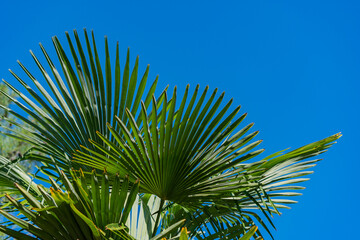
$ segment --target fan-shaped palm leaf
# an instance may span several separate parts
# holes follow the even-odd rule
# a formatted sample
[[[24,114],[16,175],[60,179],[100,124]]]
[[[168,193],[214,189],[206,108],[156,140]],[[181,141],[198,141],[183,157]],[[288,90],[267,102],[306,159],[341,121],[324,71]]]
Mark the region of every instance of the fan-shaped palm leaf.
[[[128,51],[122,76],[120,72],[120,65],[119,48],[117,44],[115,68],[112,69],[107,38],[105,38],[105,62],[101,64],[100,57],[95,42],[94,34],[92,34],[92,47],[86,31],[85,32],[86,47],[82,45],[76,31],[74,31],[75,43],[70,39],[70,35],[66,34],[71,53],[69,57],[56,36],[52,38],[60,65],[57,68],[41,43],[40,46],[53,76],[51,77],[47,70],[33,52],[30,53],[48,85],[43,85],[42,81],[34,77],[24,65],[18,62],[20,66],[28,76],[29,80],[24,80],[10,70],[13,75],[27,91],[27,95],[4,80],[5,84],[9,86],[20,98],[22,103],[2,90],[2,93],[33,118],[37,121],[37,125],[31,122],[17,111],[3,106],[7,111],[28,124],[34,128],[22,137],[34,145],[36,150],[45,153],[45,157],[35,153],[25,156],[29,159],[41,161],[47,165],[41,169],[47,169],[48,174],[54,169],[53,162],[48,158],[48,154],[54,157],[56,162],[64,171],[68,171],[72,166],[77,168],[82,167],[69,161],[73,153],[83,145],[94,151],[98,151],[88,142],[88,138],[96,142],[102,142],[95,132],[100,132],[112,141],[113,139],[105,123],[111,123],[117,128],[114,116],[118,116],[124,122],[128,121],[125,112],[125,108],[129,109],[135,116],[139,108],[141,99],[145,100],[145,106],[149,105],[157,83],[157,77],[148,90],[146,84],[149,71],[149,65],[139,82],[138,75],[138,57],[132,70],[130,68],[130,56]],[[37,89],[37,91],[30,86],[29,82],[33,83]],[[59,68],[63,69],[61,75]],[[12,135],[19,137],[16,133]],[[82,166],[85,170],[87,166]],[[102,70],[105,65],[105,71]]]
[[[76,162],[89,165],[96,168],[106,168],[111,172],[127,169],[131,177],[142,179],[142,188],[144,192],[155,194],[164,200],[170,200],[176,202],[199,206],[208,201],[212,201],[231,193],[235,190],[252,188],[256,185],[249,184],[246,175],[251,174],[240,164],[264,151],[258,150],[248,153],[262,141],[259,141],[246,145],[258,132],[255,132],[241,138],[252,126],[252,123],[229,137],[247,114],[235,118],[240,108],[239,106],[225,118],[226,113],[230,106],[232,101],[228,102],[224,108],[219,110],[224,94],[215,101],[216,89],[207,101],[204,101],[208,89],[206,88],[199,100],[195,101],[198,91],[198,86],[190,101],[189,105],[185,108],[188,91],[188,87],[178,110],[175,115],[176,97],[176,88],[171,99],[168,103],[166,92],[161,111],[157,109],[157,101],[153,98],[153,107],[150,117],[147,113],[146,107],[142,101],[141,123],[142,130],[129,109],[125,109],[130,122],[129,129],[120,118],[116,118],[120,127],[120,131],[109,125],[109,130],[115,137],[117,144],[113,144],[103,135],[99,133],[99,137],[106,143],[108,148],[93,141],[94,146],[109,156],[109,158],[104,158],[99,155],[91,158],[89,154],[82,153],[76,156]]]

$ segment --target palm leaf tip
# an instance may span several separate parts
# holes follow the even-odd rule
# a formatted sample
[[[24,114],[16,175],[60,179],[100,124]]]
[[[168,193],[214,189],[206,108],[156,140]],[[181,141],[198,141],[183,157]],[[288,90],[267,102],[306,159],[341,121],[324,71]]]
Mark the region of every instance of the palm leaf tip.
[[[260,167],[264,167],[273,166],[282,162],[287,161],[290,159],[303,158],[301,159],[297,159],[300,160],[304,159],[318,155],[322,153],[327,149],[333,145],[342,135],[341,133],[337,133],[321,140],[308,144],[304,146],[288,152],[287,153],[283,152],[286,150],[283,150],[269,156],[269,157],[265,158],[267,161],[263,163]]]
[[[280,151],[265,158],[263,163],[258,166],[259,171],[254,173],[260,177],[259,183],[261,183],[261,187],[263,190],[264,197],[268,199],[274,209],[279,208],[288,208],[287,204],[296,203],[296,201],[286,199],[287,197],[291,197],[301,195],[301,194],[295,191],[304,189],[306,188],[295,185],[309,180],[309,178],[304,178],[302,177],[314,173],[308,170],[316,165],[316,163],[322,159],[312,159],[316,156],[325,152],[330,147],[342,136],[341,133],[338,133],[318,141],[308,144],[304,146],[288,152]],[[285,197],[284,199],[280,197]]]

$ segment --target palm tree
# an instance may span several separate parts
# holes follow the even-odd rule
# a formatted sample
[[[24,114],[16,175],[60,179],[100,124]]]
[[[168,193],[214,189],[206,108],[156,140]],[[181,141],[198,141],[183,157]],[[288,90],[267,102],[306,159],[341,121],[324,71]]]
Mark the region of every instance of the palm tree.
[[[33,144],[32,149],[23,156],[22,160],[38,161],[42,164],[31,180],[26,174],[13,174],[17,167],[14,163],[5,159],[1,169],[0,180],[12,175],[17,185],[13,187],[7,185],[1,189],[19,193],[25,199],[21,203],[6,195],[10,202],[0,213],[27,233],[18,232],[4,225],[0,230],[15,238],[32,239],[36,237],[44,239],[154,239],[178,237],[196,239],[248,239],[252,236],[256,239],[262,239],[262,229],[272,235],[268,225],[275,227],[271,219],[274,213],[280,214],[279,210],[295,202],[287,197],[297,196],[301,186],[293,185],[309,179],[301,177],[313,172],[308,170],[320,160],[312,158],[327,150],[341,135],[337,134],[292,151],[281,151],[262,158],[263,149],[258,148],[261,142],[253,140],[258,132],[250,132],[253,124],[239,127],[247,114],[238,115],[241,106],[231,109],[232,100],[223,105],[224,92],[217,97],[217,88],[210,95],[208,86],[201,92],[197,85],[192,94],[188,85],[182,98],[178,100],[176,86],[170,95],[166,88],[156,97],[157,78],[147,87],[149,65],[138,82],[139,57],[130,71],[130,55],[128,50],[124,70],[120,74],[119,45],[117,44],[114,70],[111,63],[107,38],[105,38],[105,62],[101,63],[93,32],[90,40],[85,29],[85,48],[74,30],[75,41],[66,33],[72,60],[68,56],[57,38],[53,36],[53,41],[62,72],[57,69],[44,47],[40,44],[41,49],[52,73],[52,77],[35,55],[31,53],[47,85],[37,79],[19,62],[21,67],[37,90],[30,87],[30,81],[22,79],[10,70],[14,77],[27,89],[27,94],[5,81],[6,85],[16,93],[21,101],[1,91],[22,110],[35,119],[36,123],[30,121],[19,112],[3,106],[9,112],[33,128],[18,126],[24,130],[10,135]],[[34,183],[42,181],[53,186],[48,190]],[[13,210],[23,214],[23,220],[10,214]],[[6,119],[13,124],[19,125],[16,120]]]

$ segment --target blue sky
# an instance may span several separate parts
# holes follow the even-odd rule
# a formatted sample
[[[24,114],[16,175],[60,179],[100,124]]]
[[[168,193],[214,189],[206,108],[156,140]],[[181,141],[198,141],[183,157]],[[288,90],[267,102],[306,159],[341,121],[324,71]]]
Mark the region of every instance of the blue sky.
[[[140,71],[145,71],[146,64],[150,64],[150,77],[154,78],[159,73],[159,87],[178,85],[181,92],[187,83],[194,87],[198,82],[203,88],[207,85],[226,92],[227,99],[234,98],[234,105],[242,105],[242,112],[248,112],[248,121],[255,122],[267,154],[289,147],[298,147],[339,132],[344,135],[329,152],[323,155],[324,159],[316,168],[311,180],[304,184],[307,188],[292,210],[283,211],[283,216],[274,218],[278,230],[274,234],[276,240],[299,239],[351,239],[358,226],[360,211],[357,207],[359,196],[357,175],[360,168],[360,157],[358,152],[360,87],[360,4],[355,1],[239,1],[163,1],[38,1],[1,1],[0,6],[0,77],[9,80],[13,79],[7,71],[8,67],[19,71],[15,60],[20,59],[26,66],[35,67],[27,50],[31,49],[40,56],[39,41],[48,49],[52,49],[51,36],[57,35],[64,42],[64,32],[76,29],[80,32],[85,26],[88,30],[94,29],[100,47],[103,35],[107,35],[112,46],[119,40],[122,55],[125,59],[126,48],[130,46],[133,62],[136,55],[140,55]]]

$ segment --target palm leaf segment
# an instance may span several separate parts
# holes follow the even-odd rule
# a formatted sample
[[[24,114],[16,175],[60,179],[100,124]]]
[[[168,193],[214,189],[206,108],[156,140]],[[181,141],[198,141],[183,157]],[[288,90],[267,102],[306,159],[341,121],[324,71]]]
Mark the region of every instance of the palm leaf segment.
[[[87,166],[78,166],[69,160],[74,152],[82,145],[92,150],[97,151],[87,139],[91,139],[96,142],[102,142],[95,132],[99,131],[111,140],[113,139],[105,123],[111,123],[116,127],[115,114],[124,122],[128,121],[125,112],[125,108],[131,109],[132,114],[135,115],[139,109],[141,99],[145,100],[145,106],[149,105],[157,83],[157,77],[148,90],[148,94],[145,92],[149,69],[149,65],[140,81],[138,77],[138,57],[133,69],[130,69],[130,56],[128,51],[122,78],[120,72],[119,48],[117,44],[115,70],[111,69],[110,53],[107,40],[105,37],[105,68],[104,75],[94,37],[92,33],[92,46],[85,29],[86,48],[82,46],[76,30],[74,34],[75,44],[70,38],[69,34],[66,34],[73,61],[69,59],[57,37],[52,38],[63,75],[60,74],[60,70],[56,67],[43,46],[39,44],[41,48],[53,77],[48,72],[37,57],[31,52],[33,58],[48,85],[44,86],[19,62],[20,66],[38,90],[36,90],[10,70],[14,77],[25,87],[31,98],[21,92],[8,82],[4,81],[23,101],[23,103],[2,91],[12,101],[19,107],[36,120],[36,124],[30,121],[16,111],[2,106],[13,115],[31,126],[36,130],[28,130],[28,134],[13,132],[13,137],[20,137],[36,146],[35,150],[45,153],[45,157],[35,153],[24,156],[32,160],[39,160],[46,164],[43,168],[49,173],[57,169],[52,165],[53,161],[47,156],[51,155],[62,169],[67,172],[71,167],[87,169]],[[13,124],[18,124],[12,120],[6,119]]]
[[[34,194],[40,194],[35,183],[34,183],[32,178],[21,168],[17,161],[14,162],[0,155],[0,197],[3,197],[5,193],[11,194],[15,194],[19,193],[18,189],[14,187],[14,182],[25,188],[30,192]]]

